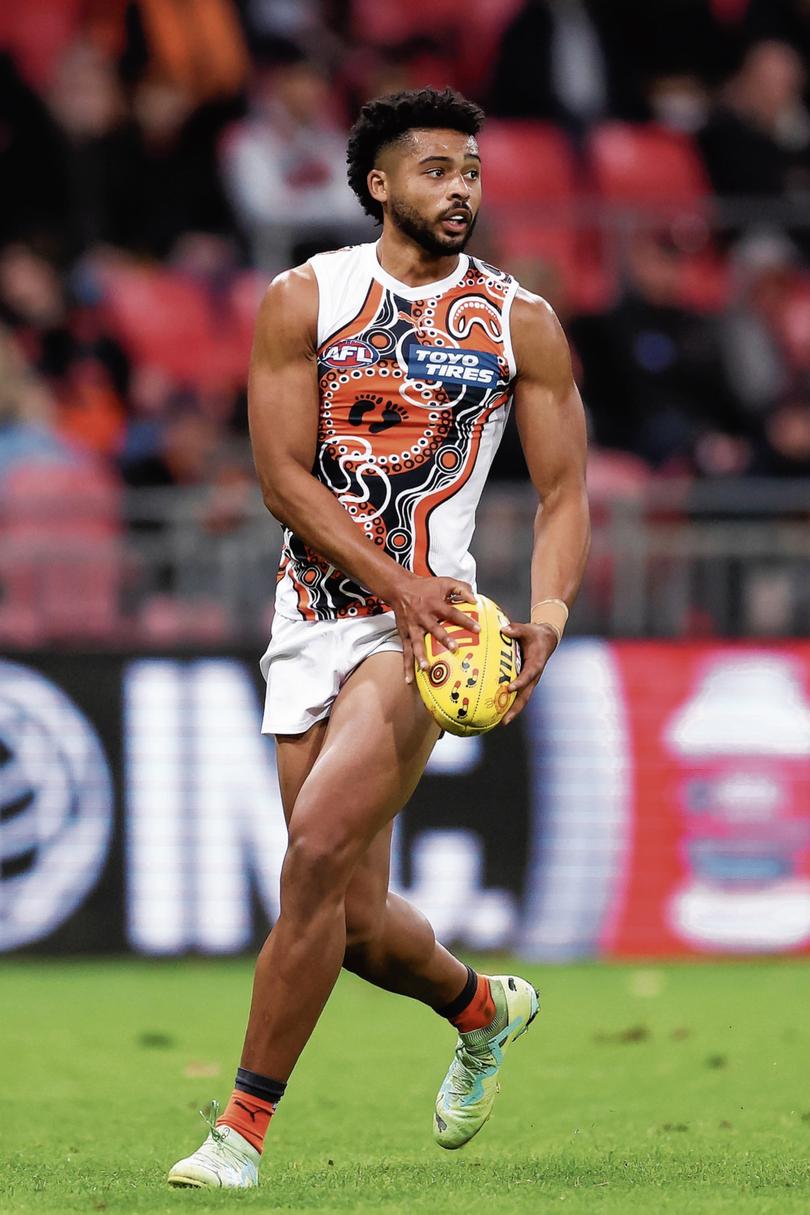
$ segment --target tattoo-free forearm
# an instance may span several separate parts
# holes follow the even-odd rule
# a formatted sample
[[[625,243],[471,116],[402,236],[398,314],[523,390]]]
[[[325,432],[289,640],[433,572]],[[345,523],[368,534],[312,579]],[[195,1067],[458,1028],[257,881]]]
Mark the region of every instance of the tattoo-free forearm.
[[[546,495],[536,514],[531,569],[531,605],[544,599],[559,598],[571,607],[577,595],[583,575],[590,546],[590,527],[588,502],[584,488],[578,484],[571,488],[553,490]]]

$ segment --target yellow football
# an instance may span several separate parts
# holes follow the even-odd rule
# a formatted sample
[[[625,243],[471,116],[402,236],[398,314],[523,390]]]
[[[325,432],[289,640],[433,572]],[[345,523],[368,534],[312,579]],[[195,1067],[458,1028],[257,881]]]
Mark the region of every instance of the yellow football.
[[[500,722],[517,695],[507,687],[520,671],[520,651],[517,642],[501,630],[510,622],[495,602],[479,594],[474,602],[453,605],[481,627],[479,632],[454,623],[446,623],[446,630],[457,645],[456,651],[450,651],[429,633],[424,639],[429,668],[423,670],[416,666],[416,683],[425,706],[442,729],[459,736],[477,735],[492,729]]]

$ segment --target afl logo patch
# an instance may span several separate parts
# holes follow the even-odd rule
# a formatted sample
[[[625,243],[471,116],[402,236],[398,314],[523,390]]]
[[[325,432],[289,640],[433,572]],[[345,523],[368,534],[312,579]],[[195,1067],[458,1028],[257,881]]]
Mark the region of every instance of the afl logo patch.
[[[372,346],[365,342],[357,340],[348,340],[331,344],[326,348],[321,357],[326,364],[333,368],[352,368],[370,366],[379,360],[379,354]]]

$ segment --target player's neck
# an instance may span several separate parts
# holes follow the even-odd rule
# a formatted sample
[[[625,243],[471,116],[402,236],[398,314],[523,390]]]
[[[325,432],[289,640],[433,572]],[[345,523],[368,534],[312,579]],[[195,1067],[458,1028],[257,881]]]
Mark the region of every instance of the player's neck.
[[[445,256],[433,255],[422,249],[414,242],[388,229],[384,229],[377,246],[377,258],[384,271],[405,286],[418,287],[429,283],[438,282],[452,275],[458,265],[459,253],[450,253]]]

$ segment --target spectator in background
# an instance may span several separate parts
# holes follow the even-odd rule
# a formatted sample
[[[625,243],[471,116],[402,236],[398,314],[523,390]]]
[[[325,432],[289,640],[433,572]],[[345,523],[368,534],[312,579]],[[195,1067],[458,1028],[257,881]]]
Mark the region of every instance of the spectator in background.
[[[730,26],[720,19],[721,4],[713,0],[627,0],[613,0],[608,7],[609,18],[621,32],[626,66],[637,82],[637,86],[647,98],[655,81],[687,78],[702,88],[715,87],[734,66],[738,50],[738,37]]]
[[[240,0],[240,9],[251,49],[258,48],[259,52],[269,39],[284,39],[304,48],[310,53],[323,54],[325,45],[331,57],[339,55],[341,48],[340,35],[349,36],[346,27],[350,24],[351,4],[343,0],[256,0]]]
[[[233,0],[84,0],[84,18],[91,41],[119,64],[126,83],[134,83],[148,75],[170,81],[182,89],[193,107],[219,99],[236,96],[243,90],[248,70],[248,56],[236,6]]]
[[[34,238],[57,247],[60,243],[60,228],[63,222],[64,188],[59,175],[61,144],[59,133],[44,103],[23,80],[13,59],[8,54],[0,54],[0,183],[0,233],[5,240]]]
[[[124,437],[124,404],[128,387],[129,363],[119,344],[106,332],[94,299],[77,294],[70,298],[54,266],[27,246],[19,244],[6,247],[0,254],[0,319],[8,326],[32,367],[45,378],[54,401],[52,425],[75,445],[113,459]]]
[[[329,84],[318,66],[290,43],[275,42],[257,67],[248,117],[227,134],[222,155],[225,182],[238,217],[253,249],[255,261],[265,270],[274,272],[294,260],[294,245],[307,241],[322,241],[325,248],[344,243],[347,233],[358,226],[357,204],[346,181],[345,136],[328,118]]]
[[[132,231],[135,181],[133,132],[129,123],[124,96],[112,61],[90,44],[79,42],[69,47],[60,62],[46,101],[59,132],[58,148],[51,171],[58,229],[52,234],[62,256],[74,258],[96,243],[128,244]]]
[[[799,53],[806,68],[810,65],[810,0],[748,0],[744,29],[750,42],[773,40],[788,43]]]
[[[806,391],[799,389],[785,395],[763,420],[756,446],[754,462],[750,471],[757,476],[807,478],[810,474],[810,394]]]
[[[639,233],[631,242],[627,255],[627,280],[623,297],[613,309],[601,316],[575,318],[571,325],[572,339],[582,360],[584,398],[588,404],[596,441],[603,446],[622,449],[642,457],[651,467],[678,474],[694,471],[696,446],[706,433],[727,435],[734,441],[724,449],[724,460],[732,448],[744,463],[745,451],[734,446],[742,429],[737,407],[725,377],[717,327],[712,319],[685,310],[680,303],[683,257],[669,231]],[[711,462],[711,451],[704,445],[707,461]]]
[[[149,75],[137,84],[133,98],[133,113],[136,125],[133,173],[134,192],[129,240],[129,247],[157,258],[165,258],[183,232],[194,231],[225,234],[233,229],[233,219],[220,176],[217,163],[217,143],[228,111],[211,103],[194,108],[191,96],[182,85],[172,80]]]
[[[60,439],[53,426],[54,404],[45,384],[27,364],[9,331],[0,326],[0,485],[7,473],[13,468],[33,460],[67,462],[71,460],[71,452],[65,443]]]
[[[126,482],[136,487],[200,486],[208,481],[217,461],[221,435],[215,422],[197,409],[193,399],[172,389],[169,398],[162,403],[160,411],[152,420],[151,442],[147,445],[140,436],[141,446],[133,444],[124,454],[123,469]]]
[[[749,234],[735,246],[731,254],[734,288],[733,302],[720,319],[721,347],[728,380],[733,393],[745,413],[753,420],[760,420],[765,413],[789,389],[791,374],[779,334],[784,312],[800,272],[801,260],[797,249],[781,232],[764,229]]]
[[[718,194],[726,196],[794,196],[810,188],[810,116],[803,102],[806,74],[798,53],[785,42],[766,41],[754,44],[747,52],[740,68],[727,84],[698,138],[713,186]]]
[[[489,110],[495,116],[510,118],[533,118],[560,122],[577,132],[610,114],[638,117],[638,99],[627,73],[623,52],[624,32],[618,28],[611,6],[600,5],[599,0],[528,0],[504,33],[495,67]]]
[[[613,118],[636,120],[658,115],[678,126],[693,126],[700,111],[706,86],[715,82],[726,63],[728,37],[724,39],[708,0],[615,0],[608,5],[597,0],[528,0],[503,36],[494,78],[490,109],[494,115],[517,118],[532,117],[561,122],[578,134],[597,121]]]

